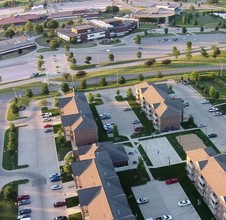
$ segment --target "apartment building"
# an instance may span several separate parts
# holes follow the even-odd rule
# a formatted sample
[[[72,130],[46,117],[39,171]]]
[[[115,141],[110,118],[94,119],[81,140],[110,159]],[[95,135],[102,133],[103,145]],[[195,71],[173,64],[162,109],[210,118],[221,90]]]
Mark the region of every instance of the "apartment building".
[[[180,128],[180,124],[183,120],[183,104],[182,99],[178,98],[171,98],[169,94],[169,90],[166,83],[156,84],[151,84],[144,82],[139,84],[135,85],[136,95],[136,100],[140,105],[142,109],[145,113],[148,120],[151,120],[156,130],[161,132],[178,129]]]
[[[97,132],[98,132],[97,126],[87,101],[84,93],[80,92],[73,92],[66,95],[62,98],[58,98],[58,104],[61,116],[61,118],[63,129],[66,139],[71,141],[73,145],[77,146],[81,146],[86,145],[92,143],[96,143],[98,140],[98,136]]]
[[[195,186],[199,192],[203,197],[205,201],[214,215],[216,219],[221,220],[226,220],[226,154],[217,154],[212,147],[206,147],[208,148],[186,151],[187,156],[186,163],[186,167],[187,173],[189,177],[193,182]]]
[[[78,196],[82,214],[84,220],[95,220],[99,219],[110,220],[114,219],[115,220],[134,220],[136,219],[131,210],[128,203],[126,196],[123,191],[118,177],[114,169],[114,158],[118,161],[118,157],[110,156],[109,151],[103,148],[104,142],[102,146],[98,146],[95,144],[79,147],[77,153],[77,161],[71,164],[74,179],[77,190]],[[127,156],[126,153],[120,150],[120,155],[126,154],[121,157],[123,162]]]

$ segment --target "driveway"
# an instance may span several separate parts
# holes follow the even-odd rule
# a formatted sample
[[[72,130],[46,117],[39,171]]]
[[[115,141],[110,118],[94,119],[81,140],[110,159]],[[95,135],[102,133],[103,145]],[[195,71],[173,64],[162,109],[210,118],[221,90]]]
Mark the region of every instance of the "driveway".
[[[207,110],[213,106],[210,104],[203,104],[199,103],[205,98],[201,95],[189,85],[187,86],[181,85],[183,84],[172,83],[173,89],[175,92],[175,96],[180,97],[184,100],[189,102],[189,106],[185,108],[185,113],[187,116],[192,115],[196,124],[204,123],[207,124],[207,127],[201,128],[204,133],[207,134],[213,133],[217,133],[218,137],[216,138],[210,139],[221,152],[226,151],[226,138],[225,134],[226,126],[226,116],[215,116]]]
[[[149,201],[148,203],[140,205],[139,206],[143,215],[145,219],[152,217],[154,219],[165,214],[172,215],[174,220],[189,220],[200,219],[198,215],[192,205],[184,207],[180,207],[176,204],[187,197],[179,183],[174,184],[170,185],[166,185],[164,181],[154,180],[156,181],[149,181],[147,184],[134,187],[132,187],[132,190],[136,199],[143,197],[148,197]]]
[[[137,119],[136,114],[132,111],[124,111],[125,108],[130,107],[128,103],[126,101],[122,102],[119,102],[115,100],[116,93],[116,89],[110,89],[106,90],[100,90],[97,92],[101,94],[101,98],[105,104],[101,105],[97,105],[96,108],[98,112],[98,114],[101,114],[105,112],[110,113],[112,119],[102,120],[103,125],[109,123],[115,123],[118,127],[120,135],[124,135],[125,136],[130,135],[134,133],[134,128],[137,127],[142,126],[140,123],[136,125],[132,124],[132,120]],[[124,98],[126,95],[126,90],[129,87],[125,88],[120,88],[120,93]]]

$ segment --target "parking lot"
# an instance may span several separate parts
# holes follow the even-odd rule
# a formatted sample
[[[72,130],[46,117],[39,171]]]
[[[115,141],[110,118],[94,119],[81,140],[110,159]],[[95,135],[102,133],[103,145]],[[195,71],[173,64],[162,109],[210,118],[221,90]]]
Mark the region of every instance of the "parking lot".
[[[28,205],[22,206],[18,209],[31,208],[32,210],[32,219],[36,220],[41,219],[52,219],[59,215],[67,215],[67,211],[65,207],[54,208],[53,205],[54,202],[64,201],[65,194],[64,191],[69,190],[67,186],[62,189],[54,191],[50,189],[51,185],[57,184],[62,185],[61,181],[55,183],[51,183],[49,178],[49,174],[59,172],[58,158],[57,156],[54,139],[53,132],[49,133],[44,133],[45,129],[43,127],[45,123],[41,122],[42,120],[40,109],[38,102],[31,102],[30,106],[28,107],[22,112],[23,116],[27,116],[25,121],[28,126],[21,127],[19,131],[18,164],[21,165],[28,164],[27,172],[31,174],[30,182],[26,184],[19,185],[19,194],[29,194],[31,197],[31,203]],[[76,194],[75,188],[72,189]]]
[[[213,106],[210,104],[201,104],[201,100],[205,99],[189,85],[185,86],[181,84],[174,83],[172,82],[173,89],[175,92],[174,96],[180,97],[185,101],[189,102],[189,106],[185,108],[184,107],[185,114],[187,117],[190,115],[194,116],[194,120],[197,125],[203,123],[207,125],[206,127],[201,128],[203,132],[207,135],[211,133],[215,133],[219,136],[218,137],[211,139],[211,140],[220,151],[222,152],[226,150],[226,140],[225,135],[226,123],[226,116],[214,116],[213,113],[207,111]]]
[[[145,204],[140,204],[139,206],[145,219],[148,218],[154,218],[159,217],[165,214],[168,215],[172,215],[174,220],[191,220],[200,219],[193,206],[191,205],[183,207],[178,207],[178,202],[187,198],[187,197],[179,183],[177,183],[170,185],[166,185],[164,181],[154,180],[156,181],[149,181],[147,184],[134,187],[132,187],[132,190],[136,199],[143,197],[147,197],[149,200],[149,202]]]
[[[128,103],[126,101],[122,102],[119,102],[115,100],[116,93],[116,89],[110,89],[108,90],[103,90],[99,91],[101,95],[101,99],[103,100],[104,104],[102,105],[97,105],[96,108],[98,112],[99,115],[105,113],[110,113],[111,118],[102,120],[103,125],[110,123],[114,123],[117,125],[120,135],[124,135],[125,136],[130,135],[134,133],[134,128],[136,127],[143,126],[139,123],[140,124],[132,124],[132,120],[138,119],[133,111],[124,111],[124,109],[130,107]],[[125,97],[126,89],[127,88],[120,88],[120,92],[123,97]]]

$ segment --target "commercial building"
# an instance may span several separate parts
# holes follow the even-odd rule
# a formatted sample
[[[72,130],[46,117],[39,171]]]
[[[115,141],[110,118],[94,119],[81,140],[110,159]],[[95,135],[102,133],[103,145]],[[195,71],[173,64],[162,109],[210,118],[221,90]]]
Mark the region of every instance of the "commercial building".
[[[178,129],[180,128],[180,124],[183,120],[183,101],[179,98],[171,98],[169,94],[169,90],[166,83],[156,84],[148,84],[147,81],[139,84],[135,85],[136,93],[136,100],[140,105],[143,111],[145,112],[147,119],[152,121],[155,129],[161,132]]]
[[[136,219],[131,210],[128,203],[127,198],[123,191],[118,177],[114,169],[114,164],[116,157],[112,157],[107,149],[100,146],[99,147],[95,144],[91,144],[93,145],[79,147],[78,150],[77,161],[72,164],[72,171],[79,199],[83,219],[95,220],[99,219],[112,220],[112,219],[119,220],[134,220]],[[122,158],[126,157],[126,153],[118,149],[121,155],[125,154]],[[99,150],[97,149],[102,148]]]
[[[80,92],[73,92],[71,93],[66,95],[62,98],[58,98],[58,104],[61,116],[61,118],[63,129],[66,139],[71,141],[74,146],[81,146],[93,143],[96,143],[98,140],[98,131],[96,123],[93,117],[92,113],[88,104],[84,93]]]
[[[216,219],[221,220],[225,220],[226,218],[226,158],[226,154],[218,154],[210,147],[206,147],[208,148],[199,149],[188,151],[186,151],[187,156],[186,163],[186,167],[187,173],[189,177],[193,182],[195,186],[214,215]]]

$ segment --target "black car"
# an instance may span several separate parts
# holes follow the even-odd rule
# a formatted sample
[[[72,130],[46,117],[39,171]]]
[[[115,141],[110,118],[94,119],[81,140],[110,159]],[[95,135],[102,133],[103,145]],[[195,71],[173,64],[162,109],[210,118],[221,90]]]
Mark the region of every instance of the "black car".
[[[213,133],[212,133],[208,135],[208,138],[212,138],[217,137],[217,134]]]
[[[18,214],[19,215],[31,213],[31,209],[23,209],[19,211]]]
[[[59,217],[55,217],[54,220],[68,220],[68,217],[66,216],[57,216]]]

